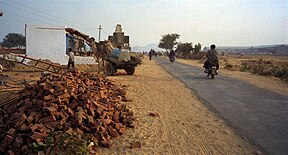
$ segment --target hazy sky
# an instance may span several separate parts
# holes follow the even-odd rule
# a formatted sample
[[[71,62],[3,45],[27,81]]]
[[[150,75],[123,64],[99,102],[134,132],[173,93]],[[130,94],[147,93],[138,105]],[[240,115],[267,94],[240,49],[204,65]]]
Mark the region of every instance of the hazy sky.
[[[24,24],[43,25],[55,25],[72,27],[84,33],[98,38],[98,28],[101,24],[103,28],[101,35],[101,40],[107,39],[114,31],[116,24],[121,24],[125,35],[130,35],[130,43],[132,47],[137,45],[144,46],[150,43],[158,43],[162,34],[177,33],[181,35],[179,41],[184,42],[200,43],[205,46],[215,43],[217,45],[246,45],[283,44],[288,44],[288,0],[40,0],[0,0],[0,9],[4,14],[0,19],[0,41],[8,32],[15,32],[24,34]]]

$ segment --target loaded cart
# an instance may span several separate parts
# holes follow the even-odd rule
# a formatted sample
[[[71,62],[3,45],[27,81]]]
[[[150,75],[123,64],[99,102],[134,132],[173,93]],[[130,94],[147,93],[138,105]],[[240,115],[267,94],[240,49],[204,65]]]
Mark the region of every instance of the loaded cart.
[[[130,60],[122,61],[118,61],[120,60],[114,57],[110,56],[109,57],[104,59],[105,60],[105,64],[106,74],[109,76],[115,75],[115,74],[117,71],[117,69],[124,69],[127,73],[129,75],[133,75],[135,71],[136,66],[142,62],[139,61],[141,60],[135,57],[131,56],[130,55]]]

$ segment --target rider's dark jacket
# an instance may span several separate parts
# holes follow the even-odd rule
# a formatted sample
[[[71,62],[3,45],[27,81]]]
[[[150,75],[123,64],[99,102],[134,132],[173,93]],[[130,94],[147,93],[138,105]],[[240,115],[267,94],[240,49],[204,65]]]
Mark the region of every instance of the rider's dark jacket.
[[[214,49],[210,50],[209,50],[206,55],[207,57],[207,61],[211,64],[216,64],[214,65],[219,64],[219,60],[217,51]]]

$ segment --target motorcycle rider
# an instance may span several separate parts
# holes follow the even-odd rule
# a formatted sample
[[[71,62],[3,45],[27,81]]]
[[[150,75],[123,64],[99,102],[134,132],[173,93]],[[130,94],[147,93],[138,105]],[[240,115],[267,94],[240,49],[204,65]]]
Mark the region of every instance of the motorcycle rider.
[[[207,52],[206,57],[207,57],[203,67],[205,68],[205,71],[204,71],[206,74],[210,66],[216,66],[216,70],[218,71],[219,67],[219,61],[218,54],[216,50],[216,47],[213,43],[210,47],[210,50]]]
[[[175,57],[175,51],[172,49],[169,54],[169,59],[170,59]]]

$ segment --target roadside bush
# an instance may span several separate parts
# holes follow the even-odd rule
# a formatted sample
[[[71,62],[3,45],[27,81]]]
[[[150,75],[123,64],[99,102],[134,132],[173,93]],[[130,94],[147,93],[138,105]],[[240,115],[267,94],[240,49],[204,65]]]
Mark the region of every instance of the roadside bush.
[[[224,66],[225,69],[232,70],[233,66],[232,64],[226,63]]]
[[[241,72],[250,71],[252,69],[251,66],[250,66],[245,62],[243,64],[242,62],[239,69]]]
[[[265,60],[261,58],[257,60],[251,60],[244,62],[241,63],[239,70],[241,71],[245,71],[250,72],[253,74],[255,74],[267,76],[272,76],[277,77],[283,80],[288,81],[288,64],[287,62],[283,63],[284,62],[279,62],[277,63],[271,60]],[[232,66],[226,65],[227,68],[231,70]]]
[[[64,132],[59,131],[57,132],[51,132],[47,138],[45,144],[46,142],[45,150],[46,154],[59,154],[68,155],[70,154],[89,155],[89,151],[92,146],[88,145],[92,142],[95,144],[97,144],[97,139],[92,139],[93,136],[87,135],[82,136],[78,134],[73,133],[71,134]]]

